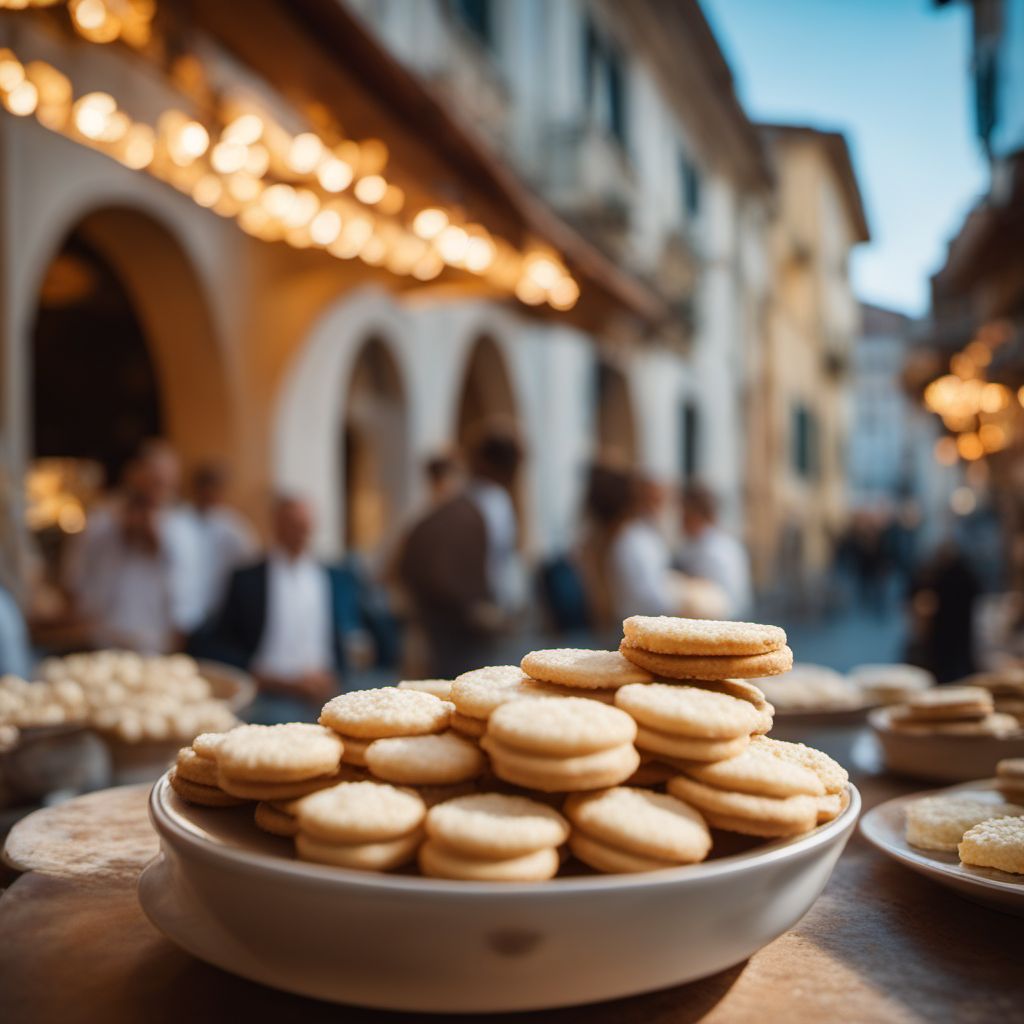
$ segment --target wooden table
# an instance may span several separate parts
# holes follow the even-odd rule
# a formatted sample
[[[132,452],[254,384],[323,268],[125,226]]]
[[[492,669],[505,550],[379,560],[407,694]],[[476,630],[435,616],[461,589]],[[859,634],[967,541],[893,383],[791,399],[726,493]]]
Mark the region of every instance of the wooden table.
[[[797,926],[739,966],[702,981],[653,994],[594,1006],[507,1018],[595,1024],[693,1022],[868,1022],[1014,1021],[1024,1019],[1024,921],[977,906],[885,859],[857,836],[852,839],[821,898]],[[157,842],[145,816],[146,787],[127,787],[94,794],[37,814],[17,826],[10,839],[12,853],[33,869],[17,877],[0,898],[0,1019],[6,1024],[159,1022],[352,1021],[410,1020],[404,1015],[338,1007],[277,992],[219,971],[178,950],[149,924],[136,901],[135,880],[142,865],[155,853]],[[867,807],[922,786],[854,772]],[[852,732],[811,739],[836,753],[849,749]]]

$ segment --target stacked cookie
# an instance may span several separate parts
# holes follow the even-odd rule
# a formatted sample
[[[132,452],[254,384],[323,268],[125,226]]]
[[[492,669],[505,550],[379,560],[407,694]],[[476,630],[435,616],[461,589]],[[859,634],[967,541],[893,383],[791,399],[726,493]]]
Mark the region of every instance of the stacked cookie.
[[[494,793],[486,793],[455,798],[431,808],[426,817],[427,840],[420,849],[418,859],[422,873],[431,877],[480,881],[540,881],[554,877],[560,865],[559,848],[569,836],[569,827],[562,815],[550,807],[525,797]]]
[[[996,786],[998,790],[1005,799],[1012,802],[1024,803],[1024,758],[1012,758],[999,761],[996,768]]]
[[[981,673],[963,680],[963,684],[978,686],[992,694],[995,712],[1014,716],[1020,725],[1024,726],[1024,668],[1015,665],[985,673]]]
[[[344,693],[324,705],[319,718],[320,724],[332,730],[344,741],[342,760],[347,764],[365,768],[367,749],[377,739],[427,735],[442,732],[449,727],[453,705],[424,690],[386,687]]]
[[[565,793],[617,785],[630,777],[639,767],[640,757],[633,743],[637,733],[635,722],[628,714],[614,707],[580,697],[553,698],[523,698],[504,703],[491,714],[480,746],[489,754],[493,771],[500,779],[535,791]]]
[[[532,683],[555,695],[586,697],[608,703],[613,703],[615,691],[625,685],[653,682],[652,674],[629,661],[620,652],[579,649],[538,650],[527,654],[521,661],[521,669]]]
[[[170,780],[172,787],[187,801],[206,806],[231,806],[240,802],[289,800],[334,785],[343,778],[340,772],[342,743],[334,733],[317,725],[300,723],[269,726],[245,725],[223,734],[200,734],[191,747],[180,750]]]
[[[856,667],[848,675],[849,680],[859,689],[865,704],[898,704],[936,685],[935,677],[925,669],[907,664],[897,663],[895,664],[864,664]]]
[[[544,692],[535,684],[516,666],[491,666],[463,673],[452,682],[450,699],[454,707],[451,723],[452,728],[463,735],[477,739],[484,735],[490,715],[504,703],[526,698],[542,696]]]
[[[683,768],[681,774],[668,781],[668,792],[698,809],[711,826],[728,831],[759,837],[782,837],[800,834],[837,816],[842,809],[847,776],[845,770],[825,754],[802,745],[756,737],[744,751],[734,757],[709,764],[692,764]]]
[[[696,810],[672,795],[634,788],[616,787],[595,792],[575,794],[567,799],[564,809],[574,828],[568,845],[579,860],[598,871],[612,873],[640,872],[698,862],[706,857],[711,848],[711,837],[704,819]]]
[[[422,825],[426,814],[426,807],[418,795],[412,791],[369,780],[342,783],[296,802],[293,809],[297,827],[295,837],[296,851],[302,859],[359,870],[385,871],[399,867],[413,859],[423,837]]]
[[[913,734],[968,735],[1002,736],[1018,731],[1018,724],[1015,717],[995,711],[992,694],[984,688],[972,686],[944,686],[925,690],[909,698],[904,704],[895,706],[888,710],[888,724],[892,729]]]
[[[788,671],[793,665],[792,651],[786,644],[786,633],[778,627],[753,623],[701,620],[670,617],[632,616],[623,622],[624,637],[619,649],[623,656],[634,664],[656,675],[672,679],[703,680],[718,680],[772,676]]]

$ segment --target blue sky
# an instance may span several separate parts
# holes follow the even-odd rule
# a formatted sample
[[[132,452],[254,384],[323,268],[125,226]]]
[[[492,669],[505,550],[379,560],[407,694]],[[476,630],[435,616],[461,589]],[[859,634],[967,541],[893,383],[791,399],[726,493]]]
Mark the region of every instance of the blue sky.
[[[928,307],[928,276],[942,264],[946,245],[976,197],[986,188],[987,172],[973,133],[972,95],[968,75],[970,28],[967,4],[936,9],[931,0],[700,0],[732,69],[741,101],[752,119],[800,123],[843,130],[851,147],[873,235],[872,242],[856,251],[851,265],[858,297],[918,316]]]

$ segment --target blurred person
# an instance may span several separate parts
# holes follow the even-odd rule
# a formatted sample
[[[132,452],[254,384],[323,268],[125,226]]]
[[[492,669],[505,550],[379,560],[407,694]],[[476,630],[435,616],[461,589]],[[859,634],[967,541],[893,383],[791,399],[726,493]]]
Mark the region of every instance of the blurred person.
[[[344,636],[358,627],[357,598],[349,575],[319,562],[310,550],[315,518],[310,502],[296,495],[280,495],[274,500],[271,519],[271,548],[264,559],[231,574],[221,607],[193,639],[189,648],[198,656],[218,659],[250,671],[258,683],[259,697],[246,717],[263,724],[315,719],[322,705],[338,691],[345,665]]]
[[[242,515],[225,502],[228,479],[227,469],[220,463],[208,462],[199,465],[193,473],[191,483],[192,501],[188,510],[190,527],[193,531],[198,557],[197,569],[192,582],[192,600],[196,603],[188,612],[195,625],[204,622],[219,605],[232,572],[255,558],[258,548],[254,531]]]
[[[679,560],[680,567],[687,575],[714,583],[724,594],[723,618],[741,619],[750,613],[752,602],[749,556],[743,544],[718,525],[718,505],[714,493],[702,483],[691,483],[684,488],[681,497],[682,523],[685,541]]]
[[[85,620],[93,645],[126,647],[147,654],[160,654],[179,648],[185,634],[197,624],[192,589],[199,556],[185,512],[175,504],[181,475],[177,455],[165,441],[148,441],[126,468],[122,488],[108,503],[92,511],[84,530],[70,547],[65,568],[65,584],[73,603],[74,615]]]
[[[25,679],[30,679],[32,661],[26,625],[20,609],[12,594],[0,584],[0,677],[10,674]]]
[[[580,562],[594,626],[600,633],[619,630],[623,618],[636,614],[653,615],[678,614],[679,606],[668,546],[645,514],[639,481],[629,469],[596,463],[589,470],[584,500],[585,535],[580,547]]]
[[[411,526],[400,543],[393,572],[410,620],[404,660],[410,672],[436,678],[451,678],[463,672],[493,662],[497,638],[505,621],[492,587],[489,565],[490,552],[487,525],[479,505],[464,488],[430,507]]]
[[[932,557],[924,562],[912,580],[910,591],[911,634],[907,660],[931,671],[940,683],[954,682],[977,671],[974,625],[975,606],[981,590],[977,575],[957,543],[951,538],[940,544]]]
[[[523,457],[522,448],[513,431],[489,424],[469,447],[469,479],[466,492],[479,510],[484,520],[487,550],[486,564],[491,597],[507,616],[521,610],[525,602],[525,584],[523,568],[518,551],[518,520],[512,494],[516,476]]]
[[[429,505],[438,505],[455,496],[464,483],[461,465],[453,456],[442,453],[430,457],[424,464],[424,474]]]

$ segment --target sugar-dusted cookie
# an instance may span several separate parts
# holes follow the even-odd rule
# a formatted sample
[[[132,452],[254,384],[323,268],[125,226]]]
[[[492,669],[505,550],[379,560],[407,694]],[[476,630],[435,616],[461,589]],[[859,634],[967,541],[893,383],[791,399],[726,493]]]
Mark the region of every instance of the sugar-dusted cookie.
[[[993,793],[961,791],[956,793],[941,794],[916,800],[906,807],[906,839],[909,844],[920,848],[955,852],[966,831],[989,818],[1024,815],[1024,806],[1003,802]]]
[[[431,808],[426,817],[426,832],[430,839],[467,857],[486,859],[505,859],[518,857],[546,847],[558,847],[569,836],[569,827],[564,817],[551,807],[530,798],[494,793],[482,793],[455,798]]]
[[[185,747],[178,751],[175,768],[177,775],[182,779],[202,785],[216,787],[218,783],[218,768],[217,763],[214,759],[200,756],[190,747]]]
[[[452,680],[432,679],[424,680],[407,680],[401,681],[396,685],[400,689],[410,689],[429,693],[443,700],[449,700],[452,684]]]
[[[678,736],[709,740],[726,740],[749,735],[759,722],[758,712],[750,702],[729,695],[691,686],[656,683],[645,685],[627,685],[616,692],[616,705],[645,727]]]
[[[691,765],[683,774],[710,786],[742,793],[775,797],[786,797],[799,795],[825,796],[825,787],[815,772],[807,767],[775,756],[765,744],[751,743],[744,751],[734,757],[712,763]]]
[[[188,803],[202,806],[219,808],[237,806],[242,804],[246,801],[235,797],[214,786],[209,786],[196,783],[179,776],[176,769],[172,769],[168,777],[170,785],[178,795]]]
[[[531,652],[522,659],[521,666],[523,672],[533,679],[557,685],[583,689],[616,689],[622,685],[653,682],[653,675],[631,663],[617,651],[570,649],[551,649]]]
[[[197,755],[209,759],[216,759],[216,752],[220,745],[229,732],[206,732],[200,734],[193,739],[191,746]]]
[[[828,755],[821,751],[801,743],[777,740],[767,737],[755,737],[751,742],[760,749],[766,750],[777,758],[809,769],[815,773],[822,783],[827,794],[839,794],[845,792],[849,777],[846,769]]]
[[[361,781],[343,783],[299,800],[294,805],[300,832],[326,843],[352,844],[386,842],[408,834],[420,826],[426,814],[425,804],[414,792],[378,782]]]
[[[484,859],[465,856],[433,840],[428,840],[419,849],[418,861],[422,873],[428,877],[472,881],[511,882],[540,882],[554,877],[560,865],[560,859],[556,848],[547,847],[515,857],[504,859]]]
[[[298,831],[298,822],[296,816],[291,812],[291,801],[275,802],[262,801],[256,804],[254,815],[254,821],[257,827],[268,833],[289,838],[294,837]]]
[[[791,650],[787,645],[766,653],[745,656],[737,655],[712,656],[708,655],[684,655],[657,653],[633,646],[624,640],[620,645],[619,651],[633,663],[657,675],[674,679],[716,680],[730,678],[754,678],[778,675],[792,669],[793,657]]]
[[[1024,818],[1016,817],[998,817],[981,822],[966,831],[958,846],[958,851],[961,861],[968,865],[995,869],[1016,874],[1024,874]]]
[[[623,622],[624,637],[631,645],[653,653],[684,655],[741,656],[757,655],[778,650],[786,644],[786,633],[780,627],[753,623],[694,619],[665,616],[631,616]]]
[[[422,829],[417,830],[394,839],[363,843],[344,844],[327,841],[300,831],[295,836],[296,852],[301,859],[309,861],[357,870],[372,871],[386,871],[399,867],[413,859],[422,840]]]
[[[592,793],[574,794],[567,798],[563,811],[574,827],[588,837],[614,849],[638,857],[675,864],[693,863],[705,859],[711,847],[711,837],[703,818],[695,809],[673,796],[648,790],[620,786]],[[578,853],[581,859],[588,863],[586,856]]]
[[[227,733],[214,750],[220,773],[236,780],[249,780],[263,782],[289,782],[327,775],[337,770],[342,752],[342,741],[330,730],[314,724],[290,723],[281,725],[244,725]]]
[[[477,744],[448,731],[438,734],[380,739],[371,743],[365,752],[366,764],[374,776],[392,783],[412,785],[437,785],[463,782],[480,776],[488,765]]]
[[[489,717],[487,737],[509,748],[546,757],[573,757],[632,743],[636,735],[636,724],[629,714],[617,708],[581,698],[568,697],[553,699],[524,699],[502,705]]]
[[[501,704],[520,699],[544,696],[544,692],[516,666],[490,666],[463,673],[454,680],[451,691],[451,700],[458,714],[468,718],[486,720]]]
[[[712,827],[748,835],[767,837],[780,837],[800,834],[811,830],[817,825],[818,805],[815,797],[807,795],[782,797],[760,796],[720,789],[684,776],[677,776],[667,783],[668,792],[696,808]]]
[[[353,691],[339,695],[324,705],[319,720],[321,724],[345,736],[367,739],[435,733],[447,729],[453,707],[450,703],[424,691],[392,687],[384,687],[374,689]]]
[[[745,734],[728,740],[709,740],[688,738],[639,725],[635,744],[642,752],[677,761],[712,762],[735,756],[743,751],[750,742],[750,737]]]
[[[492,769],[498,777],[514,784],[544,792],[570,792],[600,788],[620,784],[632,775],[640,765],[640,755],[631,743],[581,755],[548,757],[507,747],[488,734],[481,741],[481,746],[490,754]]]
[[[724,679],[722,680],[688,680],[683,682],[700,688],[707,689],[745,700],[752,704],[759,714],[759,720],[752,733],[759,735],[768,733],[772,727],[775,709],[758,686],[748,680],[734,679]]]

